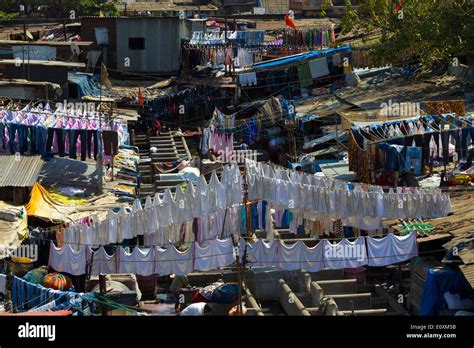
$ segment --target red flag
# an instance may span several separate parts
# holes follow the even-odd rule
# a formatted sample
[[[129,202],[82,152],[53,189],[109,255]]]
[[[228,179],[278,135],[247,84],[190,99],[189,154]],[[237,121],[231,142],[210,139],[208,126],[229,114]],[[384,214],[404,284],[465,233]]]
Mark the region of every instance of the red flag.
[[[138,95],[138,103],[142,108],[144,104],[143,101],[143,97],[141,92],[141,88],[139,86]]]
[[[294,29],[296,29],[296,27],[294,23],[290,17],[289,16],[287,12],[285,15],[285,21],[286,25]]]
[[[400,1],[396,3],[396,12],[398,13],[402,6],[403,6],[403,2],[405,1],[401,0]]]

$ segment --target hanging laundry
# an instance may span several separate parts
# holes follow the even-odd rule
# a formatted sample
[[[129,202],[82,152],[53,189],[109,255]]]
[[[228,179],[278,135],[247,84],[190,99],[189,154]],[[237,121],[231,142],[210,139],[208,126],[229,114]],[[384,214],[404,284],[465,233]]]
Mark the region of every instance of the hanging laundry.
[[[299,65],[297,69],[298,69],[298,75],[300,83],[300,87],[303,88],[311,87],[313,86],[313,82],[310,67],[308,63],[304,63],[300,65]]]
[[[246,159],[246,174],[248,182],[248,197],[252,200],[266,200],[276,209],[298,209],[302,217],[314,220],[315,214],[322,214],[337,218],[343,218],[355,216],[364,217],[411,218],[431,218],[445,216],[451,212],[451,206],[449,195],[442,192],[438,189],[413,189],[396,192],[390,191],[386,194],[380,186],[369,186],[370,190],[365,191],[361,185],[353,185],[355,190],[350,190],[345,182],[295,172]],[[332,189],[336,184],[339,190]],[[429,211],[425,209],[426,205],[430,207]]]
[[[92,264],[91,275],[108,274],[112,274],[117,273],[117,266],[116,262],[115,255],[109,255],[102,245],[98,250],[94,251],[89,248],[88,253],[87,259],[92,260]]]
[[[68,273],[72,275],[81,275],[85,273],[86,263],[86,248],[82,245],[77,251],[72,249],[71,245],[66,245],[62,248],[57,248],[51,240],[50,247],[50,252],[48,265],[58,272],[63,272]]]
[[[408,260],[414,257],[418,256],[418,251],[416,239],[417,232],[411,232],[410,234],[403,236],[397,236],[390,234],[382,238],[367,237],[367,249],[369,260],[368,265],[372,267],[379,267],[394,264]]]
[[[239,82],[240,86],[244,87],[249,86],[253,86],[257,85],[257,77],[255,72],[251,72],[249,73],[242,73],[238,75]]]
[[[248,259],[252,266],[269,266],[271,265],[276,266],[278,261],[278,249],[279,241],[273,240],[267,242],[263,240],[259,240],[253,244],[243,243],[240,244],[240,255],[244,255],[245,247],[247,247]]]
[[[35,308],[41,305],[55,301],[56,305],[68,302],[73,299],[81,297],[82,295],[71,291],[63,291],[46,288],[38,284],[34,284],[26,281],[14,275],[12,282],[12,304],[18,311],[22,311]]]
[[[368,264],[367,254],[364,237],[360,237],[352,242],[346,239],[342,239],[340,242],[332,244],[331,242],[325,239],[321,241],[322,247],[324,251],[324,268],[334,269],[357,268]]]
[[[227,266],[235,262],[235,255],[233,251],[233,245],[232,240],[233,239],[229,238],[224,240],[216,239],[206,243],[208,245],[201,245],[201,246],[197,243],[195,243],[195,255],[194,270],[201,271],[206,271],[213,270],[217,269],[221,267]]]
[[[224,132],[229,132],[235,130],[236,125],[235,118],[235,114],[227,115],[223,113],[216,108],[214,111],[212,119],[212,123],[216,129],[217,131]]]
[[[119,248],[118,263],[118,273],[124,274],[129,273],[136,274],[142,276],[149,276],[155,273],[155,248],[142,249],[138,247],[134,247],[133,251],[129,253],[123,248]]]

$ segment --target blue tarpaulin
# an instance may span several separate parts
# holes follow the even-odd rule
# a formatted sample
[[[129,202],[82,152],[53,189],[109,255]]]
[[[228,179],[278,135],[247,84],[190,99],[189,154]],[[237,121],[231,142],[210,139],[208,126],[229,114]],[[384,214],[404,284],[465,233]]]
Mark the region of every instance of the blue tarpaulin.
[[[421,307],[419,314],[424,316],[429,315],[438,315],[443,308],[447,306],[444,296],[444,292],[459,293],[462,295],[468,293],[472,290],[470,285],[462,273],[456,271],[448,268],[437,267],[435,268],[429,269],[427,278],[425,282]]]
[[[68,83],[76,84],[78,87],[78,97],[89,96],[100,96],[100,89],[95,83],[92,76],[70,72],[68,74]]]
[[[319,51],[311,51],[306,53],[302,53],[281,58],[254,64],[250,66],[250,70],[254,70],[266,68],[270,68],[275,67],[275,68],[282,67],[289,64],[295,63],[312,59],[332,54],[339,53],[351,53],[351,48],[346,45],[337,48],[333,48]]]

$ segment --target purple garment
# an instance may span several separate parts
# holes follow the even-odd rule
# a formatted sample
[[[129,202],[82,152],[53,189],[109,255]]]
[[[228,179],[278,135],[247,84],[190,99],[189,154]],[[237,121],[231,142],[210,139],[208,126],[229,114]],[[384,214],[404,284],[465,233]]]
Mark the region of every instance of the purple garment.
[[[69,117],[65,128],[68,129],[73,129],[75,123],[73,118]]]

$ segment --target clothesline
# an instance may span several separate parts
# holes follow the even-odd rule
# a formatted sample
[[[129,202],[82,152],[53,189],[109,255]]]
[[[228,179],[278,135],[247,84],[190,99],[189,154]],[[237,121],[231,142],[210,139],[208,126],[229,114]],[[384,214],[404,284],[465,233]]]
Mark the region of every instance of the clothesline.
[[[374,217],[405,218],[414,216],[427,217],[435,217],[447,214],[450,209],[449,195],[441,194],[440,189],[414,189],[405,192],[398,187],[397,192],[385,193],[380,186],[368,186],[369,192],[365,192],[362,185],[354,185],[354,190],[349,190],[346,182],[329,180],[293,173],[291,182],[287,171],[278,171],[279,180],[276,173],[270,176],[270,166],[254,163],[252,168],[247,161],[246,166],[247,190],[252,201],[266,200],[271,205],[267,208],[289,209],[296,214],[302,214],[308,221],[316,221],[324,217]],[[240,172],[235,162],[224,168],[224,174],[220,183],[214,171],[208,186],[203,177],[199,179],[195,189],[191,182],[184,193],[179,186],[174,198],[168,189],[162,199],[156,194],[153,201],[148,196],[143,209],[140,201],[136,200],[130,214],[123,209],[118,215],[110,211],[106,221],[94,222],[93,226],[75,226],[67,228],[64,232],[64,241],[79,244],[107,245],[112,244],[141,235],[150,236],[155,239],[160,238],[162,244],[166,244],[167,234],[180,235],[183,223],[189,224],[194,218],[208,215],[229,208],[233,209],[233,214],[238,214],[244,194]],[[276,196],[270,196],[267,188],[265,192],[261,190],[268,184],[272,186]],[[170,225],[172,230],[163,230]],[[428,202],[430,207],[422,209]],[[284,172],[287,178],[282,181]]]
[[[462,127],[455,125],[449,124],[450,128],[435,128],[433,124],[427,124],[423,117],[429,116],[431,115],[424,115],[426,116],[421,116],[418,120],[425,124],[423,125],[434,130],[428,130],[424,129],[423,133],[405,134],[398,134],[394,136],[390,137],[386,137],[382,139],[376,140],[372,140],[367,138],[362,132],[356,133],[361,136],[366,140],[368,144],[377,144],[379,143],[402,138],[406,138],[412,136],[427,134],[431,134],[462,130],[467,127]],[[353,127],[350,131],[353,135],[354,131],[357,131],[361,129],[365,131],[368,129],[373,130],[372,126],[367,126],[363,127],[357,126],[359,127]],[[472,116],[465,116],[454,119],[458,121],[472,120]],[[407,119],[403,121],[409,122],[418,119]],[[383,126],[386,130],[389,126],[389,124]],[[422,148],[428,148],[424,147],[416,146]],[[374,134],[368,133],[372,135]]]
[[[136,246],[131,253],[127,253],[124,248],[120,248],[114,255],[108,255],[103,246],[96,251],[82,247],[78,251],[74,251],[69,245],[59,249],[51,242],[49,264],[56,271],[69,273],[75,275],[80,275],[86,273],[86,253],[90,254],[92,262],[92,274],[109,273],[131,273],[147,276],[154,274],[166,275],[171,274],[183,275],[196,271],[207,271],[231,265],[235,262],[236,251],[231,238],[224,240],[214,240],[205,246],[201,246],[196,242],[184,252],[180,252],[174,247],[165,249],[159,248],[152,248],[144,250]],[[243,254],[247,247],[248,257],[255,258],[255,263],[262,266],[278,264],[280,268],[287,270],[304,269],[311,271],[316,271],[326,268],[336,269],[360,267],[366,265],[378,267],[401,262],[418,255],[416,239],[416,232],[412,232],[408,235],[400,237],[391,234],[379,239],[371,237],[359,237],[353,242],[344,239],[335,245],[326,240],[322,240],[314,247],[308,247],[300,241],[290,245],[286,245],[283,240],[273,240],[268,243],[261,241],[251,245],[245,243],[240,245],[239,254]],[[102,254],[97,258],[91,255]]]
[[[36,114],[45,116],[45,118],[50,116],[56,118],[60,117],[64,118],[81,120],[88,121],[92,121],[101,122],[100,125],[104,125],[110,127],[114,127],[113,125],[117,126],[122,124],[122,117],[114,117],[111,121],[106,121],[105,115],[101,112],[103,118],[99,117],[90,115],[79,115],[72,113],[57,111],[52,112],[50,111],[40,111],[30,110],[26,111],[24,110],[10,109],[6,109],[2,108],[4,109],[0,109],[0,115],[3,116],[1,120],[5,119],[4,112],[18,113],[22,113],[22,115],[32,114],[36,115]]]
[[[381,187],[372,186],[370,191],[366,191],[362,185],[349,184],[355,188],[351,189],[346,182],[331,180],[284,170],[275,169],[271,166],[246,159],[246,173],[248,185],[248,199],[263,199],[276,208],[293,210],[309,220],[314,221],[318,220],[320,216],[333,216],[337,218],[363,217],[372,218],[433,218],[447,215],[451,210],[451,205],[449,195],[443,194],[438,190],[430,193],[425,189],[412,189],[410,193],[390,191],[386,194]]]
[[[108,244],[120,242],[124,239],[130,239],[140,235],[148,235],[160,232],[165,236],[163,229],[169,226],[180,227],[183,223],[192,221],[196,217],[205,216],[229,208],[239,208],[243,198],[242,181],[239,168],[235,162],[230,165],[224,167],[223,175],[220,182],[215,171],[213,171],[209,185],[203,176],[199,178],[195,188],[192,182],[189,182],[185,194],[178,184],[175,196],[166,188],[163,199],[156,193],[153,200],[149,195],[146,200],[144,210],[139,200],[135,200],[131,213],[126,212],[123,207],[117,215],[110,210],[106,220],[94,223],[94,226],[78,226],[68,227],[64,232],[64,241],[80,241],[82,237],[97,241],[97,244]]]
[[[422,194],[428,194],[441,193],[442,191],[438,188],[431,187],[421,188],[406,187],[394,186],[388,186],[368,184],[363,183],[351,182],[325,177],[316,176],[313,174],[309,174],[307,173],[294,171],[294,170],[271,163],[258,163],[259,166],[263,166],[262,165],[274,168],[276,170],[278,170],[299,175],[307,176],[323,182],[329,183],[329,186],[335,185],[348,184],[355,186],[361,186],[361,187],[373,190],[384,189],[394,189],[402,193],[412,194],[416,191]],[[341,190],[346,191],[348,190],[345,188],[339,188],[335,187],[330,190],[335,191]],[[252,166],[255,161],[248,159],[246,159]]]

